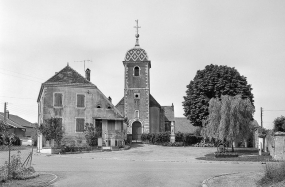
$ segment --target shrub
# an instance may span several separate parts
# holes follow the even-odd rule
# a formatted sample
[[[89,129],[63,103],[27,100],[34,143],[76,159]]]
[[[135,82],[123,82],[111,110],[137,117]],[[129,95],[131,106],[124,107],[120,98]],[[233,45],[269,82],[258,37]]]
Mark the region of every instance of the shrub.
[[[12,144],[15,146],[20,146],[21,144],[20,138],[16,136],[15,135],[14,140]]]
[[[280,162],[278,163],[266,163],[265,168],[264,176],[258,183],[262,185],[262,184],[271,183],[276,183],[285,180],[285,162]]]
[[[9,165],[7,161],[6,161],[4,165],[0,167],[0,181],[5,181],[9,179],[24,179],[28,178],[34,174],[35,172],[34,168],[30,166],[30,167],[27,168],[23,166],[21,160],[20,151],[18,151],[17,155],[12,155],[10,165]],[[9,174],[8,176],[8,172],[9,170]]]
[[[102,131],[98,131],[95,126],[91,123],[86,123],[85,126],[85,130],[84,132],[86,140],[89,146],[97,146],[98,144],[98,139],[101,135],[102,137]]]
[[[142,134],[141,138],[143,142],[145,142],[155,144],[160,144],[169,143],[170,141],[170,132],[162,132],[160,133],[154,133]],[[184,145],[191,145],[196,143],[202,140],[202,137],[193,135],[194,134],[187,133],[183,133],[179,132],[175,134],[175,141],[177,142],[181,142],[183,146]]]

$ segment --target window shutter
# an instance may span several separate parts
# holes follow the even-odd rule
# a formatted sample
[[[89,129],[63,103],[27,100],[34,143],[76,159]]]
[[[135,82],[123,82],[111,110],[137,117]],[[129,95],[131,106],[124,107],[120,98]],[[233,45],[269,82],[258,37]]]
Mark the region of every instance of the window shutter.
[[[76,121],[76,132],[84,132],[84,125],[85,119],[83,118],[77,118]]]
[[[55,93],[54,96],[54,106],[57,106],[58,107],[62,106],[62,94],[60,93]]]
[[[85,95],[77,95],[77,107],[85,107]]]

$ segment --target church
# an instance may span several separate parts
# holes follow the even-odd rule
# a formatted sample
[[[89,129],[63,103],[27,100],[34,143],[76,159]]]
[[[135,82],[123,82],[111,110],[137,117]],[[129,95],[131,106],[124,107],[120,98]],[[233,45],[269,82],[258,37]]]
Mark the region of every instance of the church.
[[[127,51],[125,58],[123,62],[124,68],[124,96],[115,107],[127,118],[128,122],[128,126],[127,131],[132,140],[139,141],[142,133],[155,133],[167,131],[170,131],[170,125],[171,121],[174,121],[174,108],[173,104],[169,106],[161,106],[151,94],[150,91],[150,74],[151,62],[148,56],[146,51],[140,47],[139,42],[139,35],[137,30],[135,47]],[[136,28],[138,29],[138,25]]]
[[[38,124],[44,123],[46,119],[55,118],[59,118],[65,131],[63,142],[71,143],[75,146],[80,146],[87,143],[84,134],[84,127],[86,123],[93,123],[101,133],[103,144],[114,147],[119,146],[127,140],[131,141],[140,142],[142,133],[154,133],[170,131],[171,122],[175,122],[173,104],[166,106],[161,106],[154,97],[150,94],[150,74],[151,62],[145,50],[140,47],[139,42],[138,25],[136,25],[137,30],[135,46],[126,52],[123,62],[124,70],[124,95],[117,105],[113,105],[111,97],[107,97],[101,92],[97,86],[90,81],[91,72],[90,68],[85,70],[85,77],[79,74],[78,72],[68,65],[58,72],[45,82],[41,86],[37,101],[38,105]],[[38,152],[43,152],[43,147],[47,146],[43,136],[39,134],[38,139]]]

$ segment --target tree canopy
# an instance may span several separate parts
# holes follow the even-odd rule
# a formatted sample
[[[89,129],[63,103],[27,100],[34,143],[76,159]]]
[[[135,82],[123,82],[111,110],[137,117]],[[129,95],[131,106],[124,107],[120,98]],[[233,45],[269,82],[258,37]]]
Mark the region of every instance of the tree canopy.
[[[235,140],[239,140],[246,139],[249,137],[251,130],[251,126],[252,116],[255,110],[253,106],[248,98],[243,99],[241,95],[231,96],[226,95],[222,95],[221,99],[217,98],[212,98],[209,103],[209,115],[203,129],[202,130],[201,134],[205,137],[213,138],[218,140],[231,142]]]
[[[281,116],[276,118],[273,123],[274,123],[274,129],[273,127],[274,132],[281,131],[281,132],[285,132],[285,117],[281,115]]]
[[[223,95],[227,95],[231,96],[240,95],[244,98],[248,98],[253,105],[253,101],[254,103],[251,85],[247,83],[246,77],[240,75],[238,71],[234,68],[225,66],[220,66],[211,64],[206,66],[204,70],[198,70],[196,75],[189,85],[187,85],[186,96],[184,96],[183,106],[184,108],[184,115],[191,121],[194,126],[202,126],[203,123],[207,118],[209,114],[208,110],[209,102],[211,98],[219,98]]]

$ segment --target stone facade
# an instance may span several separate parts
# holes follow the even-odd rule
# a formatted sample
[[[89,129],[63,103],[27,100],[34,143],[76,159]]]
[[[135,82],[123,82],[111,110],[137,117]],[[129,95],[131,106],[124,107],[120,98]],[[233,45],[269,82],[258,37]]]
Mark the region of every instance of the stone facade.
[[[121,113],[127,118],[129,123],[127,133],[131,140],[140,141],[140,137],[142,133],[156,133],[165,131],[166,126],[174,119],[174,106],[161,106],[154,98],[150,93],[150,74],[151,62],[148,58],[146,51],[139,46],[138,41],[138,35],[137,40],[135,47],[127,51],[125,58],[123,62],[125,74],[124,75],[125,84],[124,89],[124,96],[121,100],[116,106]],[[165,112],[166,111],[168,116],[173,116],[171,117],[166,117]]]

